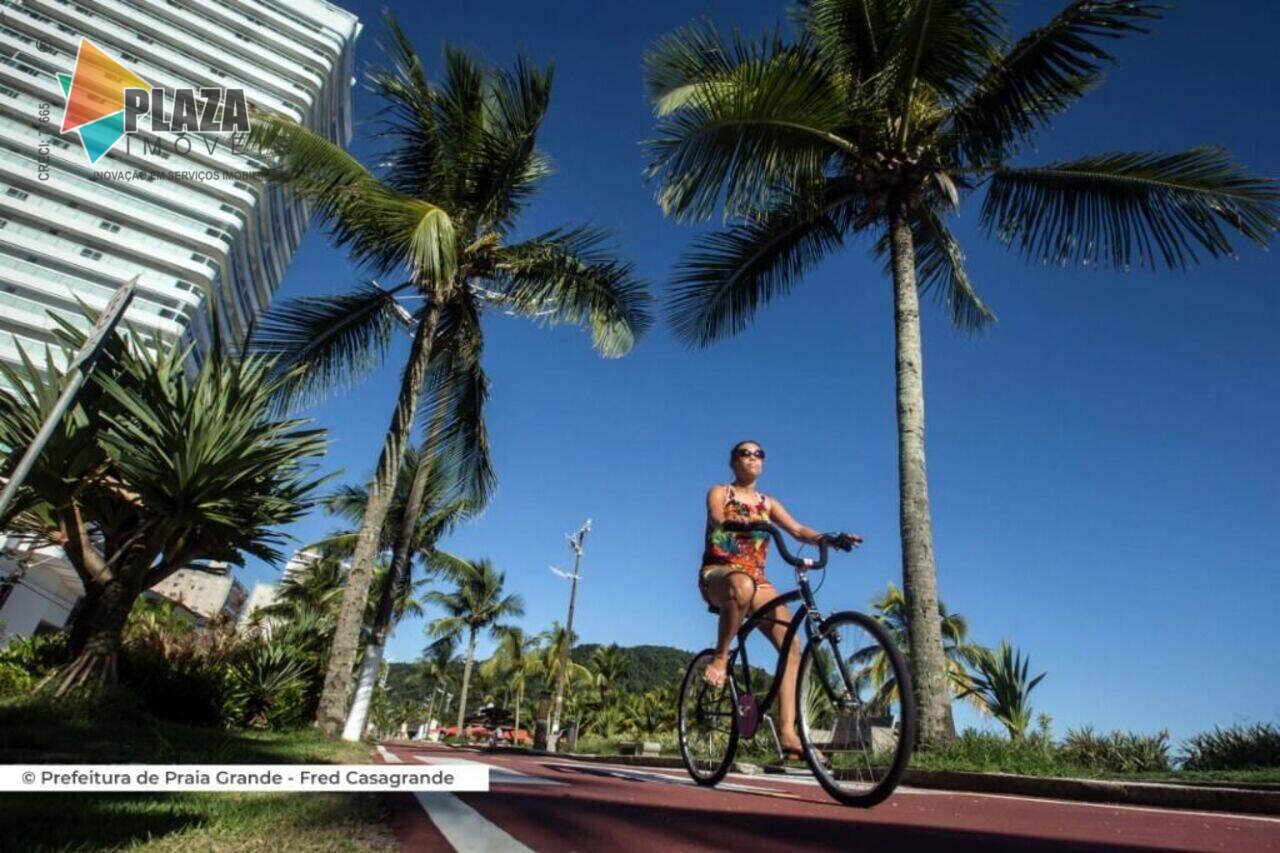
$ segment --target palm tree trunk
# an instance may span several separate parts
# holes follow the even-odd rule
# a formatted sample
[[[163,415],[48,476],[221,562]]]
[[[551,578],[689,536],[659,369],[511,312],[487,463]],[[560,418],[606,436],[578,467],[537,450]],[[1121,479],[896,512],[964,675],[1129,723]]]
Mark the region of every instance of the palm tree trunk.
[[[123,629],[139,592],[120,579],[112,579],[105,582],[86,585],[84,601],[74,623],[68,641],[71,660],[57,675],[57,683],[53,696],[58,698],[78,689],[92,691],[117,682],[117,662]]]
[[[518,746],[518,738],[520,715],[520,707],[522,702],[524,682],[524,676],[519,680],[514,723],[513,741],[513,745]]]
[[[462,737],[465,718],[465,711],[469,682],[471,676],[476,642],[476,629],[471,629],[469,633],[468,649],[465,661],[462,684],[460,689],[459,704],[456,729],[456,736]]]
[[[332,645],[324,687],[317,713],[316,723],[326,734],[335,735],[343,728],[351,689],[352,673],[364,618],[374,558],[378,548],[384,523],[395,489],[395,483],[407,441],[411,435],[421,390],[430,361],[434,336],[440,313],[439,300],[434,294],[427,311],[415,334],[392,420],[381,451],[375,478],[371,486],[346,585]]]
[[[370,704],[362,699],[372,694],[391,625],[396,593],[402,579],[411,570],[410,555],[423,507],[429,474],[431,470],[452,384],[451,373],[442,386],[433,414],[428,436],[423,446],[405,502],[394,544],[391,564],[385,574],[373,622],[370,641],[366,650],[366,661],[356,688],[356,696],[346,720],[342,739],[358,742],[364,729]]]
[[[947,668],[942,639],[925,460],[925,422],[919,305],[912,232],[905,202],[892,205],[890,219],[896,339],[896,375],[900,497],[900,529],[903,565],[903,591],[907,609],[911,669],[919,713],[918,740],[924,746],[939,744],[949,737]]]

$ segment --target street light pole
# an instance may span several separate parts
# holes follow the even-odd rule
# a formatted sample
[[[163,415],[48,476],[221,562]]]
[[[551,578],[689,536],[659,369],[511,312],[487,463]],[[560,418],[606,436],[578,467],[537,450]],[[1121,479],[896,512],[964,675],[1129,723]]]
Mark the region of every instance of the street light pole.
[[[568,535],[569,544],[575,555],[574,569],[571,578],[571,592],[567,617],[565,642],[561,651],[553,714],[549,729],[549,736],[548,748],[554,752],[555,738],[559,732],[567,670],[573,637],[573,621],[580,564],[586,533],[590,531],[591,522],[589,518],[575,534]]]

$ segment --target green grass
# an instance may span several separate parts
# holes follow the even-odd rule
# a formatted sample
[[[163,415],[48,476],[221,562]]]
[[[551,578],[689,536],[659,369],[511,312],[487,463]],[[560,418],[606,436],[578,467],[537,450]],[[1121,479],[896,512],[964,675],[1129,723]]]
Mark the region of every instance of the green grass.
[[[0,798],[0,818],[6,850],[270,851],[276,853],[311,851],[388,851],[396,849],[377,794],[331,793],[222,793],[186,792],[169,794],[19,793]],[[116,763],[372,763],[368,745],[331,741],[311,730],[282,733],[222,731],[159,721],[141,712],[128,694],[114,691],[97,704],[0,702],[0,762]]]

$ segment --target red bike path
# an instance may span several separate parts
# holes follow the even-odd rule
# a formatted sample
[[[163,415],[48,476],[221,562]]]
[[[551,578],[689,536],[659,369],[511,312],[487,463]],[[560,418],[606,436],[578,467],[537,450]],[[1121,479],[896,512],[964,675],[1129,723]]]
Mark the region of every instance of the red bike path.
[[[1080,803],[1022,797],[901,789],[875,809],[856,809],[837,804],[809,777],[745,776],[733,773],[715,789],[697,787],[682,770],[594,764],[546,756],[506,755],[397,744],[379,749],[381,762],[437,764],[480,761],[491,766],[491,791],[484,793],[386,795],[396,836],[404,850],[675,851],[769,850],[964,851],[1048,850],[1063,851],[1280,851],[1280,818]]]

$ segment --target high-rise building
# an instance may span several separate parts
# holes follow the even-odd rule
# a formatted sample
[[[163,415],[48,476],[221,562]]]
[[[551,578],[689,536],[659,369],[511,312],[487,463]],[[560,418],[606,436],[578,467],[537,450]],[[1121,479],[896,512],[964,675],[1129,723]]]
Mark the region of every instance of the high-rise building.
[[[225,564],[219,566],[226,573],[216,574],[194,569],[181,569],[148,590],[150,594],[172,601],[183,606],[203,622],[222,616],[234,622],[238,620],[249,596],[248,592],[240,582],[234,578]]]
[[[80,321],[79,302],[99,311],[118,287],[138,275],[138,292],[125,318],[132,329],[197,346],[209,339],[205,293],[216,294],[220,314],[233,339],[241,339],[250,321],[269,304],[304,233],[308,217],[306,205],[278,187],[251,181],[247,174],[262,164],[235,134],[206,132],[179,133],[152,122],[156,115],[178,126],[179,90],[191,90],[203,115],[210,88],[223,92],[208,118],[226,119],[237,91],[249,105],[294,118],[345,147],[350,138],[354,42],[362,26],[353,14],[319,0],[0,0],[0,359],[16,362],[18,345],[42,361],[54,327],[49,310]],[[140,116],[134,133],[122,131],[127,86],[151,88],[151,114]]]

